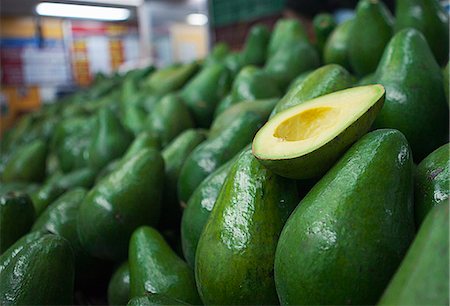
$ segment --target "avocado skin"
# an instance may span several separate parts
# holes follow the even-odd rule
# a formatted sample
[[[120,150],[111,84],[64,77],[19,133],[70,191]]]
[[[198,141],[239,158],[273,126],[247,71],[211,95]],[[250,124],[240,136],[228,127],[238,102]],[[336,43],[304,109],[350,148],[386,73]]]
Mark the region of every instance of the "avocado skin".
[[[227,44],[223,42],[220,42],[215,44],[213,48],[207,57],[205,58],[204,65],[205,66],[211,65],[217,63],[224,63],[226,58],[230,53],[230,48]]]
[[[428,156],[416,167],[415,180],[415,215],[417,228],[422,223],[426,216],[433,207],[439,205],[449,202],[450,165],[449,156],[449,144],[445,144],[433,152]]]
[[[189,112],[188,108],[184,105],[182,100],[177,96],[173,94],[168,94],[158,102],[154,109],[150,114],[147,121],[147,129],[158,136],[162,148],[163,148],[178,135],[185,130],[194,126],[193,120]]]
[[[188,83],[185,85],[180,94],[181,97],[188,108],[197,126],[205,128],[209,127],[213,118],[215,109],[218,103],[226,94],[228,92],[231,85],[231,78],[230,73],[224,64],[216,63],[205,67]]]
[[[439,1],[433,0],[396,0],[396,13],[395,28],[396,32],[400,31],[403,29],[411,27],[416,29],[423,33],[438,63],[442,65],[448,61],[449,45],[449,22],[448,13],[443,8]]]
[[[253,113],[246,113],[245,116],[240,116],[230,123],[228,127],[223,130],[219,135],[212,139],[208,139],[194,149],[188,157],[181,170],[178,183],[178,194],[180,201],[186,203],[194,191],[203,180],[216,169],[232,158],[236,154],[249,143],[251,142],[258,129],[261,127],[264,122],[260,115]]]
[[[373,79],[385,87],[386,91],[386,100],[383,108],[374,123],[374,128],[395,128],[402,132],[408,140],[412,149],[414,159],[417,163],[441,145],[448,141],[448,105],[445,100],[445,95],[442,84],[442,73],[431,52],[423,35],[415,29],[404,29],[396,34],[389,43]]]
[[[287,92],[294,88],[295,88],[301,85],[303,82],[314,70],[310,70],[303,72],[296,77],[296,78],[292,80],[287,89]]]
[[[349,34],[349,60],[352,68],[355,73],[360,76],[368,74],[376,70],[378,63],[382,56],[386,45],[389,41],[393,33],[393,19],[390,13],[386,7],[381,1],[375,0],[359,0],[356,10],[356,15]]]
[[[443,71],[443,80],[444,90],[446,95],[447,103],[450,103],[449,98],[449,89],[450,85],[449,80],[449,64],[448,62],[444,70]]]
[[[320,13],[315,16],[313,20],[313,27],[316,40],[316,46],[321,56],[322,56],[324,47],[327,40],[329,36],[336,27],[336,23],[332,15],[328,13]]]
[[[190,267],[194,268],[195,262],[195,256],[199,239],[206,223],[214,206],[219,193],[228,174],[235,158],[233,158],[212,173],[206,178],[202,182],[195,190],[190,198],[184,211],[181,222],[181,238],[183,254]]]
[[[127,306],[149,306],[170,305],[190,305],[180,300],[179,300],[171,298],[161,294],[147,294],[143,296],[136,297],[130,300]]]
[[[264,64],[266,60],[268,46],[270,38],[270,34],[269,30],[266,26],[261,24],[256,25],[252,26],[246,38],[245,44],[242,51],[240,55],[240,61],[242,66],[250,65],[254,65],[259,66]]]
[[[197,286],[203,302],[207,304],[246,305],[255,305],[259,304],[268,305],[279,304],[275,288],[273,270],[275,251],[279,235],[287,218],[294,208],[298,200],[295,182],[279,177],[262,166],[253,156],[250,149],[241,154],[233,165],[220,192],[217,201],[200,238],[197,250],[195,266]]]
[[[181,65],[173,65],[156,71],[149,76],[143,83],[143,87],[148,89],[154,94],[163,95],[177,90],[183,87],[188,81],[197,71],[199,67],[197,62],[192,62],[192,63]]]
[[[302,83],[288,91],[282,99],[277,104],[272,112],[271,117],[280,112],[309,100],[337,91],[351,87],[353,83],[352,76],[346,69],[339,65],[335,64],[331,64],[319,68],[313,71],[306,77]]]
[[[30,143],[20,146],[17,150],[8,160],[5,165],[2,175],[3,182],[9,183],[10,182],[41,182],[45,179],[46,164],[46,160],[48,149],[46,143],[40,140],[35,140]]]
[[[379,305],[449,305],[448,287],[449,281],[449,264],[448,260],[449,256],[449,205],[446,203],[437,207],[433,207],[421,226],[419,231],[409,250],[378,304]]]
[[[177,195],[177,184],[181,169],[185,161],[191,152],[202,142],[206,139],[206,131],[202,130],[188,129],[176,138],[162,151],[162,155],[165,165],[165,177],[164,186],[163,205],[161,215],[161,219],[159,223],[159,228],[173,228],[178,229],[180,225],[181,215],[182,212]]]
[[[135,230],[130,240],[129,255],[131,297],[139,296],[148,292],[161,294],[190,303],[197,304],[201,303],[198,295],[193,272],[183,260],[177,256],[164,239],[156,230],[148,226],[143,226]]]
[[[338,25],[330,35],[327,40],[323,52],[323,56],[324,64],[338,64],[349,70],[351,69],[349,58],[349,42],[351,30],[354,19],[350,19]]]
[[[35,217],[35,213],[32,201],[26,193],[18,192],[9,192],[0,196],[0,254],[1,254],[20,238],[28,232],[32,225]]]
[[[146,224],[156,225],[159,220],[164,174],[164,162],[159,152],[154,149],[144,149],[122,164],[121,167],[100,181],[87,195],[80,206],[77,223],[80,240],[83,247],[90,255],[103,259],[116,261],[123,260],[127,254],[129,238],[134,230],[141,225]]]
[[[353,305],[374,304],[378,299],[403,258],[414,235],[414,227],[412,193],[412,158],[408,143],[403,135],[395,130],[377,130],[366,135],[348,150],[345,154],[312,189],[300,203],[287,222],[280,237],[275,258],[275,278],[278,295],[282,305],[315,305],[340,304]]]
[[[298,20],[294,19],[279,19],[275,25],[271,35],[269,44],[268,49],[268,58],[272,57],[281,47],[286,41],[297,41],[301,40],[308,41],[308,37],[306,32],[303,26]]]
[[[108,288],[108,301],[109,305],[126,305],[130,298],[130,282],[129,265],[127,260],[118,267],[112,276],[109,283]]]
[[[65,239],[53,234],[44,234],[39,232],[28,234],[14,244],[9,250],[0,257],[0,303],[3,305],[73,305],[74,272],[74,260],[71,248],[69,244]]]

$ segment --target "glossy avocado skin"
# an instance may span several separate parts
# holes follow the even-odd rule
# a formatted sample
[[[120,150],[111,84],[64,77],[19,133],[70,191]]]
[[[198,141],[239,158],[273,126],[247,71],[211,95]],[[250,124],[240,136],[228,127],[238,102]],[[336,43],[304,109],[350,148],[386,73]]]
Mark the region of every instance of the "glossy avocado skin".
[[[277,104],[272,112],[271,117],[280,112],[309,100],[337,91],[351,87],[353,83],[352,76],[346,69],[339,65],[335,64],[330,64],[317,69],[313,71],[306,77],[302,83],[288,91],[282,99]]]
[[[314,32],[316,40],[316,47],[322,57],[324,47],[327,40],[329,36],[336,27],[336,23],[332,15],[328,13],[320,13],[315,16],[313,20],[313,24]]]
[[[136,297],[130,300],[127,306],[149,306],[170,305],[190,305],[180,300],[179,300],[168,297],[164,295],[158,294],[147,294],[142,296]]]
[[[3,169],[2,178],[3,182],[42,182],[45,177],[45,168],[47,153],[48,149],[46,143],[41,140],[35,140],[18,148],[16,152],[8,159]]]
[[[421,226],[417,235],[409,250],[378,304],[379,305],[449,305],[448,287],[449,281],[449,264],[448,260],[449,256],[449,205],[446,203],[437,207],[433,207]]]
[[[448,61],[449,45],[449,19],[448,14],[443,8],[439,1],[433,0],[396,0],[396,12],[395,29],[397,32],[405,28],[411,27],[416,29],[423,33],[427,40],[429,45],[435,56],[438,63],[442,65]]]
[[[73,304],[74,265],[74,259],[70,245],[65,239],[55,235],[38,232],[29,234],[18,241],[5,253],[0,258],[0,303],[3,305],[69,305]]]
[[[80,206],[77,223],[79,236],[83,247],[92,256],[104,259],[117,261],[125,258],[128,250],[128,241],[134,229],[144,224],[156,225],[159,220],[164,174],[164,162],[159,152],[154,149],[144,149],[122,164],[121,167],[100,181],[87,195]]]
[[[192,63],[181,65],[175,65],[160,69],[151,74],[148,78],[143,84],[144,88],[148,88],[153,94],[157,94],[162,95],[172,92],[179,89],[185,85],[188,81],[197,71],[199,67],[197,62],[192,62]]]
[[[194,126],[194,123],[187,107],[185,106],[180,98],[173,94],[168,94],[158,102],[154,109],[150,114],[147,121],[147,129],[157,135],[160,141],[161,147],[165,147],[168,143],[185,130]]]
[[[200,299],[198,295],[193,272],[183,260],[177,256],[164,239],[155,229],[147,226],[142,226],[135,231],[130,239],[129,254],[130,276],[131,298],[148,293],[156,293],[161,294],[193,304],[200,304]]]
[[[385,104],[374,124],[374,128],[395,128],[402,132],[410,143],[415,161],[419,162],[430,153],[448,140],[448,105],[445,100],[445,95],[442,84],[442,73],[431,52],[423,35],[415,29],[406,29],[397,33],[388,44],[375,74],[374,81],[383,85],[386,90],[386,97]]]
[[[162,155],[165,165],[165,171],[164,190],[162,210],[161,215],[161,219],[159,223],[160,228],[171,228],[178,229],[180,225],[181,214],[182,212],[177,195],[177,184],[181,169],[185,161],[191,152],[202,142],[206,139],[206,131],[197,129],[188,129],[176,138],[162,151]]]
[[[287,222],[280,237],[275,258],[275,278],[278,295],[282,305],[313,305],[342,304],[351,305],[374,304],[378,299],[403,258],[414,235],[414,227],[412,193],[412,158],[408,143],[403,135],[395,130],[377,130],[366,135],[350,148],[347,152],[312,189],[300,203]]]
[[[308,37],[306,31],[302,25],[299,20],[293,19],[279,19],[275,25],[271,35],[269,44],[268,49],[268,58],[272,57],[282,46],[286,41],[297,41],[302,40],[307,41]]]
[[[417,228],[419,227],[431,209],[435,206],[447,203],[449,202],[450,167],[449,152],[449,144],[445,144],[433,152],[428,156],[416,167],[415,178],[415,215]]]
[[[181,222],[181,237],[183,254],[188,264],[193,268],[195,263],[195,256],[199,239],[206,223],[215,204],[217,198],[225,180],[231,168],[234,158],[232,159],[212,173],[199,185],[190,198],[184,211]]]
[[[218,196],[217,201],[200,238],[197,250],[195,267],[197,286],[203,302],[209,304],[243,305],[248,304],[255,305],[259,304],[270,305],[278,303],[273,274],[275,251],[279,235],[287,218],[294,208],[298,200],[296,186],[294,181],[284,179],[265,169],[253,156],[250,149],[241,154],[233,165]]]
[[[130,298],[130,279],[129,266],[128,261],[126,261],[120,265],[114,273],[111,278],[108,287],[108,301],[109,305],[126,305]]]
[[[251,142],[258,129],[261,127],[264,122],[260,115],[253,113],[246,113],[246,115],[238,118],[230,123],[216,138],[208,139],[193,150],[183,165],[179,178],[178,185],[178,194],[180,201],[186,203],[194,191],[203,180],[216,169],[232,158],[236,154],[249,143]]]
[[[268,46],[270,38],[270,33],[268,28],[264,25],[254,25],[250,30],[247,36],[245,44],[241,52],[240,57],[240,61],[242,66],[251,65],[255,65],[259,66],[264,64],[266,60]]]
[[[205,67],[187,84],[183,88],[180,95],[190,112],[196,124],[196,126],[206,128],[211,124],[216,106],[229,90],[231,83],[231,77],[230,73],[224,64],[216,63]]]
[[[349,58],[349,42],[351,30],[354,19],[350,19],[338,25],[330,35],[327,40],[325,44],[323,54],[323,58],[324,64],[338,64],[349,70],[351,69]]]
[[[349,35],[349,60],[352,68],[355,73],[360,76],[368,74],[376,70],[379,61],[383,54],[384,48],[391,38],[393,31],[393,19],[390,13],[384,4],[378,0],[360,0],[356,9],[356,16],[351,28]]]
[[[28,232],[32,225],[35,217],[35,213],[32,201],[26,193],[18,192],[8,192],[8,193],[0,195],[0,254],[6,251],[11,245]]]

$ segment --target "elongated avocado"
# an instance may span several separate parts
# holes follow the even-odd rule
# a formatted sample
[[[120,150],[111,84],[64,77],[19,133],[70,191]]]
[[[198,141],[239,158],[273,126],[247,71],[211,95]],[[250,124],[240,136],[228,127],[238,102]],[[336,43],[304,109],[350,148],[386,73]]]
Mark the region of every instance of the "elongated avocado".
[[[316,42],[316,47],[322,57],[324,47],[327,40],[329,36],[336,27],[336,23],[332,15],[328,13],[320,13],[315,16],[313,20],[313,25]]]
[[[325,64],[338,64],[349,70],[351,69],[349,58],[349,42],[351,30],[354,19],[350,19],[338,25],[330,35],[327,40],[324,47],[323,56],[323,60]]]
[[[270,33],[266,25],[258,24],[253,26],[252,26],[246,38],[245,44],[240,55],[241,66],[251,65],[262,65],[266,62],[267,50],[270,38]]]
[[[153,73],[145,80],[143,85],[149,89],[152,93],[157,94],[163,95],[174,91],[181,88],[198,70],[198,65],[195,61],[191,63],[182,65],[174,65],[158,70]]]
[[[294,41],[303,40],[307,41],[308,37],[306,31],[298,19],[283,19],[279,19],[275,25],[271,35],[269,44],[268,49],[268,58],[272,57],[282,46],[286,41]]]
[[[116,270],[112,276],[108,285],[108,301],[109,305],[126,305],[130,298],[130,280],[129,267],[128,260],[119,266]]]

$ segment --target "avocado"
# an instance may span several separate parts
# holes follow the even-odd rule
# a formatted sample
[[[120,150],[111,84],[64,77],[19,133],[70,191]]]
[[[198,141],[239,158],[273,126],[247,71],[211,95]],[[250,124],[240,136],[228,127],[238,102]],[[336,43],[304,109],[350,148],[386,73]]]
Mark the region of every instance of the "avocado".
[[[149,306],[170,305],[190,305],[186,303],[177,299],[171,298],[164,295],[153,293],[155,294],[144,294],[146,295],[136,297],[132,299],[128,302],[127,306]]]
[[[368,74],[376,70],[378,64],[383,54],[383,52],[393,33],[393,18],[385,5],[380,0],[359,0],[356,10],[356,15],[351,27],[348,44],[349,60],[352,68],[355,73],[360,76]]]
[[[32,201],[26,193],[20,192],[8,192],[8,193],[0,195],[0,255],[20,238],[29,231],[33,223],[35,217],[35,213]]]
[[[192,62],[193,63],[179,65],[179,64],[166,67],[158,70],[153,73],[144,81],[143,86],[144,88],[148,88],[153,94],[157,94],[164,95],[179,89],[182,88],[197,71],[198,69],[198,65],[196,62]]]
[[[303,82],[314,70],[309,70],[299,74],[296,78],[292,80],[288,87],[286,92],[288,92],[292,89],[297,87],[301,85]]]
[[[126,128],[135,135],[139,134],[139,133],[145,129],[145,126],[148,115],[146,110],[142,106],[131,103],[122,103],[125,105],[120,108],[122,109],[123,117],[121,118],[121,122],[125,128]]]
[[[336,27],[336,23],[332,15],[328,13],[318,13],[313,19],[313,26],[316,42],[316,46],[322,58],[322,56],[324,47],[327,40],[329,36]]]
[[[275,279],[277,291],[282,305],[344,305],[373,305],[378,299],[403,258],[414,236],[414,226],[412,192],[412,158],[408,143],[404,136],[397,130],[377,130],[366,135],[350,148],[340,160],[322,178],[303,199],[289,218],[280,236],[275,257]]]
[[[447,143],[434,151],[423,160],[419,164],[416,168],[415,177],[415,215],[417,228],[422,223],[426,216],[433,207],[439,205],[449,202],[450,167],[449,152],[449,144]]]
[[[96,115],[96,129],[95,131],[89,147],[89,153],[88,162],[90,167],[94,169],[101,169],[114,159],[121,156],[126,150],[132,140],[132,136],[122,125],[114,113],[107,108],[101,108]]]
[[[378,305],[449,305],[449,297],[448,293],[449,275],[449,206],[448,202],[438,207],[433,207],[421,226],[419,231],[395,275],[391,280]]]
[[[230,48],[228,44],[224,42],[219,42],[214,45],[214,46],[209,54],[206,58],[204,62],[204,66],[213,65],[211,64],[220,63],[224,63],[224,62],[226,58],[230,53]]]
[[[398,32],[388,44],[375,74],[374,80],[386,87],[386,99],[385,104],[374,124],[374,128],[395,128],[402,132],[410,143],[415,161],[419,162],[434,150],[448,141],[448,128],[449,124],[448,105],[445,100],[441,70],[433,56],[423,35],[415,29],[408,28]]]
[[[221,133],[214,138],[208,139],[194,149],[187,158],[181,170],[178,182],[178,196],[180,201],[186,203],[199,184],[211,173],[229,160],[249,143],[250,143],[256,133],[265,121],[259,114],[252,112],[248,112],[232,121],[227,127],[223,129]]]
[[[180,98],[173,94],[168,94],[158,102],[154,109],[150,114],[147,120],[147,129],[157,135],[159,139],[162,148],[166,146],[168,143],[185,130],[193,127],[194,123],[188,109]]]
[[[0,304],[5,305],[73,305],[74,269],[73,256],[71,248],[68,242],[62,237],[56,235],[37,232],[26,235],[9,248],[5,253],[0,256]]]
[[[279,113],[270,119],[257,133],[253,142],[253,154],[267,168],[284,177],[298,179],[307,179],[319,177],[327,171],[347,149],[354,142],[363,136],[369,129],[383,105],[385,93],[383,86],[379,85],[369,85],[339,91],[313,99]]]
[[[351,87],[353,83],[351,74],[344,68],[339,65],[333,64],[323,66],[313,71],[297,86],[288,91],[275,107],[271,116],[272,116],[282,111],[309,100],[340,90]]]
[[[373,73],[371,73],[359,79],[357,83],[354,85],[359,86],[363,86],[373,84],[377,84],[374,82],[375,74]]]
[[[109,305],[126,305],[130,298],[130,279],[129,266],[128,261],[125,261],[116,269],[109,282],[107,296],[108,294],[108,301]]]
[[[266,60],[268,46],[270,38],[270,33],[268,28],[264,25],[260,24],[255,24],[257,25],[252,26],[250,30],[247,35],[245,43],[242,51],[240,55],[241,66],[251,65],[255,65],[259,66],[264,64]]]
[[[270,38],[268,49],[268,58],[272,57],[281,47],[285,42],[294,41],[298,41],[302,40],[304,41],[308,41],[308,36],[305,29],[302,25],[299,20],[283,18],[284,19],[279,19],[275,25]]]
[[[230,88],[231,82],[230,73],[224,64],[216,63],[204,67],[193,79],[184,86],[180,94],[181,97],[188,108],[192,116],[198,127],[208,128],[213,118],[214,111],[218,103],[226,94]]]
[[[296,186],[294,181],[281,178],[263,167],[253,156],[249,148],[241,154],[232,166],[217,199],[215,206],[201,235],[196,254],[195,270],[198,289],[203,302],[209,305],[271,305],[278,304],[278,300],[274,281],[273,268],[276,247],[279,235],[287,218],[294,208],[298,200]]]
[[[239,73],[234,80],[233,85],[231,91],[232,98],[234,103],[246,100],[255,100],[269,98],[279,97],[281,93],[279,89],[274,82],[273,78],[267,73],[261,69],[254,66],[245,66]]]
[[[79,208],[77,224],[79,237],[83,248],[91,255],[95,257],[112,260],[122,260],[126,257],[129,239],[134,229],[144,224],[156,225],[159,221],[164,172],[164,160],[156,149],[143,149],[123,163],[118,169],[101,180],[87,195]]]
[[[3,182],[9,183],[12,182],[41,182],[45,179],[46,160],[48,149],[46,143],[40,140],[35,140],[30,143],[20,146],[6,162],[2,175]]]
[[[243,66],[242,60],[241,57],[241,53],[237,52],[232,52],[228,54],[224,60],[224,64],[230,72],[233,79],[234,78]]]
[[[446,95],[447,103],[449,103],[450,105],[449,96],[449,89],[450,85],[449,80],[449,64],[448,62],[444,70],[443,71],[443,80],[444,90]]]
[[[213,122],[215,118],[216,118],[223,112],[229,108],[233,103],[234,105],[233,97],[230,92],[227,95],[220,100],[216,108],[215,109],[214,114],[213,118],[214,116]]]
[[[206,136],[206,132],[202,130],[189,129],[182,133],[176,138],[162,151],[162,155],[165,165],[165,175],[164,184],[163,203],[159,225],[160,228],[174,228],[178,229],[180,225],[181,213],[181,209],[177,195],[177,184],[181,169],[185,161],[189,155],[199,144],[205,140]]]
[[[156,293],[161,294],[193,304],[200,304],[200,299],[198,295],[193,272],[183,260],[177,256],[164,239],[156,230],[148,226],[143,226],[135,230],[130,240],[129,253],[130,278],[131,294],[131,298],[148,293]]]
[[[442,65],[448,61],[449,47],[449,21],[448,12],[444,10],[443,5],[436,0],[396,0],[396,11],[395,30],[398,32],[406,28],[414,28],[423,33],[438,63]]]
[[[324,64],[338,64],[349,70],[351,69],[349,57],[349,43],[352,26],[354,19],[350,19],[345,21],[338,25],[330,35],[327,40],[324,47],[323,54],[323,58]]]

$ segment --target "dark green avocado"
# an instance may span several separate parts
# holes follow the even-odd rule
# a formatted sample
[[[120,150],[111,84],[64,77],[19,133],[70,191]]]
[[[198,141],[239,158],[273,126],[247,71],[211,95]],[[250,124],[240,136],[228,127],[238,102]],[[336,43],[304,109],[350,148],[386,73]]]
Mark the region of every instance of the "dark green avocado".
[[[108,301],[109,305],[126,305],[130,298],[130,277],[128,260],[119,266],[114,273],[111,278],[109,282],[108,289]]]

